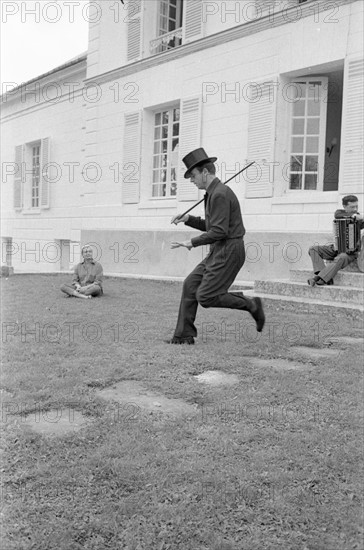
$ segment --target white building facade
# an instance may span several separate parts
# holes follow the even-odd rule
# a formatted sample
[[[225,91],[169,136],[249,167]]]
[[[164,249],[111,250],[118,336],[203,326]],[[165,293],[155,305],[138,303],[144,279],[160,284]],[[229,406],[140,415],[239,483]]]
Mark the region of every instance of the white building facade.
[[[163,277],[184,277],[207,250],[170,250],[170,241],[191,237],[195,230],[170,225],[170,217],[191,207],[203,196],[184,176],[183,155],[202,145],[210,156],[217,156],[218,177],[224,182],[253,160],[256,164],[229,183],[239,198],[246,230],[247,260],[238,280],[287,276],[290,267],[309,267],[308,246],[330,240],[333,214],[345,194],[356,194],[363,209],[363,2],[359,0],[262,0],[218,1],[196,0],[132,0],[124,3],[105,0],[93,3],[87,54],[8,94],[3,99],[3,251],[2,263],[11,263],[16,271],[65,271],[78,261],[79,244],[92,243],[106,273]],[[200,206],[193,213],[204,215]]]

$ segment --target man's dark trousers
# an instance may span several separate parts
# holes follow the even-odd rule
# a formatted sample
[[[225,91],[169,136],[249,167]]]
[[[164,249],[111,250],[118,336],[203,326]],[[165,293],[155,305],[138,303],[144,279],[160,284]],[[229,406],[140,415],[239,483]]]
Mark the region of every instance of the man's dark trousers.
[[[210,253],[187,277],[184,281],[177,325],[173,336],[183,338],[197,335],[197,330],[194,324],[199,303],[204,308],[210,307],[236,309],[250,311],[254,308],[252,300],[241,295],[228,293],[228,289],[234,281],[245,261],[245,250],[243,238],[218,241],[212,245]]]

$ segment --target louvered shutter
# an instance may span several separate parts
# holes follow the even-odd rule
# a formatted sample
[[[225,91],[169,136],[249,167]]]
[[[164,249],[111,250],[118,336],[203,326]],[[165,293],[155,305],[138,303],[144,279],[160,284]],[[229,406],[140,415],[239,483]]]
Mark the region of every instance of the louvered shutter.
[[[24,146],[20,145],[15,147],[15,167],[14,180],[13,199],[13,203],[14,209],[19,210],[23,209],[23,187],[22,176],[24,157]]]
[[[142,114],[143,112],[139,111],[125,115],[124,137],[123,160],[122,200],[124,204],[139,203],[140,185],[141,142]]]
[[[183,44],[203,37],[203,16],[202,12],[203,0],[184,0],[183,7],[184,10],[183,15]]]
[[[128,7],[127,23],[128,27],[127,36],[127,61],[135,61],[141,58],[142,54],[142,25],[143,7],[142,0],[129,0]]]
[[[41,208],[50,208],[49,198],[49,188],[50,190],[49,180],[50,172],[49,174],[50,153],[50,138],[45,138],[41,140],[41,179],[40,200],[40,204]]]
[[[248,127],[248,151],[247,158],[248,162],[255,161],[256,165],[251,167],[247,172],[245,177],[246,183],[246,198],[256,198],[271,197],[273,193],[272,166],[268,164],[274,161],[274,155],[276,112],[276,90],[273,86],[273,81],[261,83],[252,89],[252,94],[250,98],[249,118]]]
[[[179,154],[179,173],[177,189],[178,197],[179,201],[195,200],[198,199],[198,189],[189,179],[185,179],[184,175],[186,168],[181,159],[195,149],[201,147],[201,114],[202,108],[201,103],[201,99],[198,97],[183,100],[181,101],[180,118],[180,131]]]
[[[364,153],[363,144],[363,123],[364,117],[363,100],[364,78],[364,58],[348,60],[345,67],[343,98],[343,116],[342,137],[339,186],[339,191],[345,194],[361,193],[364,177],[363,157]]]

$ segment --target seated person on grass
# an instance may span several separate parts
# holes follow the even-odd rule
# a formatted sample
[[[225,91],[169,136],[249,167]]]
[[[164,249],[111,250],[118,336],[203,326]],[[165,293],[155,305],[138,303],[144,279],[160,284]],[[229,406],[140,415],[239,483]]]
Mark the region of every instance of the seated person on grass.
[[[308,279],[308,284],[311,286],[333,285],[334,278],[338,271],[353,262],[358,256],[357,252],[339,254],[332,244],[330,245],[314,246],[309,249],[309,253],[313,265],[314,277]],[[358,213],[358,198],[353,195],[343,196],[342,203],[343,209],[337,209],[334,215],[335,219],[348,218],[352,218],[360,221],[360,229],[364,229],[364,217]],[[333,262],[326,266],[323,260],[330,260]]]
[[[103,269],[100,263],[93,259],[93,252],[91,246],[85,245],[81,251],[83,261],[75,267],[72,285],[65,284],[61,286],[61,291],[65,293],[69,296],[73,296],[78,298],[89,299],[103,294],[102,282],[103,276]]]

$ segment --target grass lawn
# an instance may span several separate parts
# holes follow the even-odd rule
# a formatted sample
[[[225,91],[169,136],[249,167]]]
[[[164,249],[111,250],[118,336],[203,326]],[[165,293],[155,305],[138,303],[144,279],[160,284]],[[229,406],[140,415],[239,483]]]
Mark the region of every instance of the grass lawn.
[[[195,346],[169,346],[163,342],[174,333],[182,284],[106,278],[104,297],[90,300],[67,298],[58,289],[68,276],[50,275],[19,275],[2,280],[3,294],[2,319],[3,363],[1,382],[2,408],[2,550],[346,550],[363,548],[362,505],[362,345],[330,342],[333,336],[360,336],[362,326],[348,316],[322,316],[283,311],[275,306],[266,307],[267,323],[262,336],[255,332],[254,323],[246,312],[199,309],[197,319],[199,335]],[[151,392],[195,405],[195,412],[171,416],[161,410],[155,414],[132,403],[122,405],[101,398],[97,392],[124,380],[140,381]],[[89,420],[80,431],[63,435],[44,436],[25,426],[23,419],[37,415],[47,419],[47,412],[58,410],[63,417],[75,409]],[[199,383],[194,376],[209,370],[219,370],[239,376],[238,384],[215,387]],[[312,357],[303,355],[297,346],[312,348]]]

